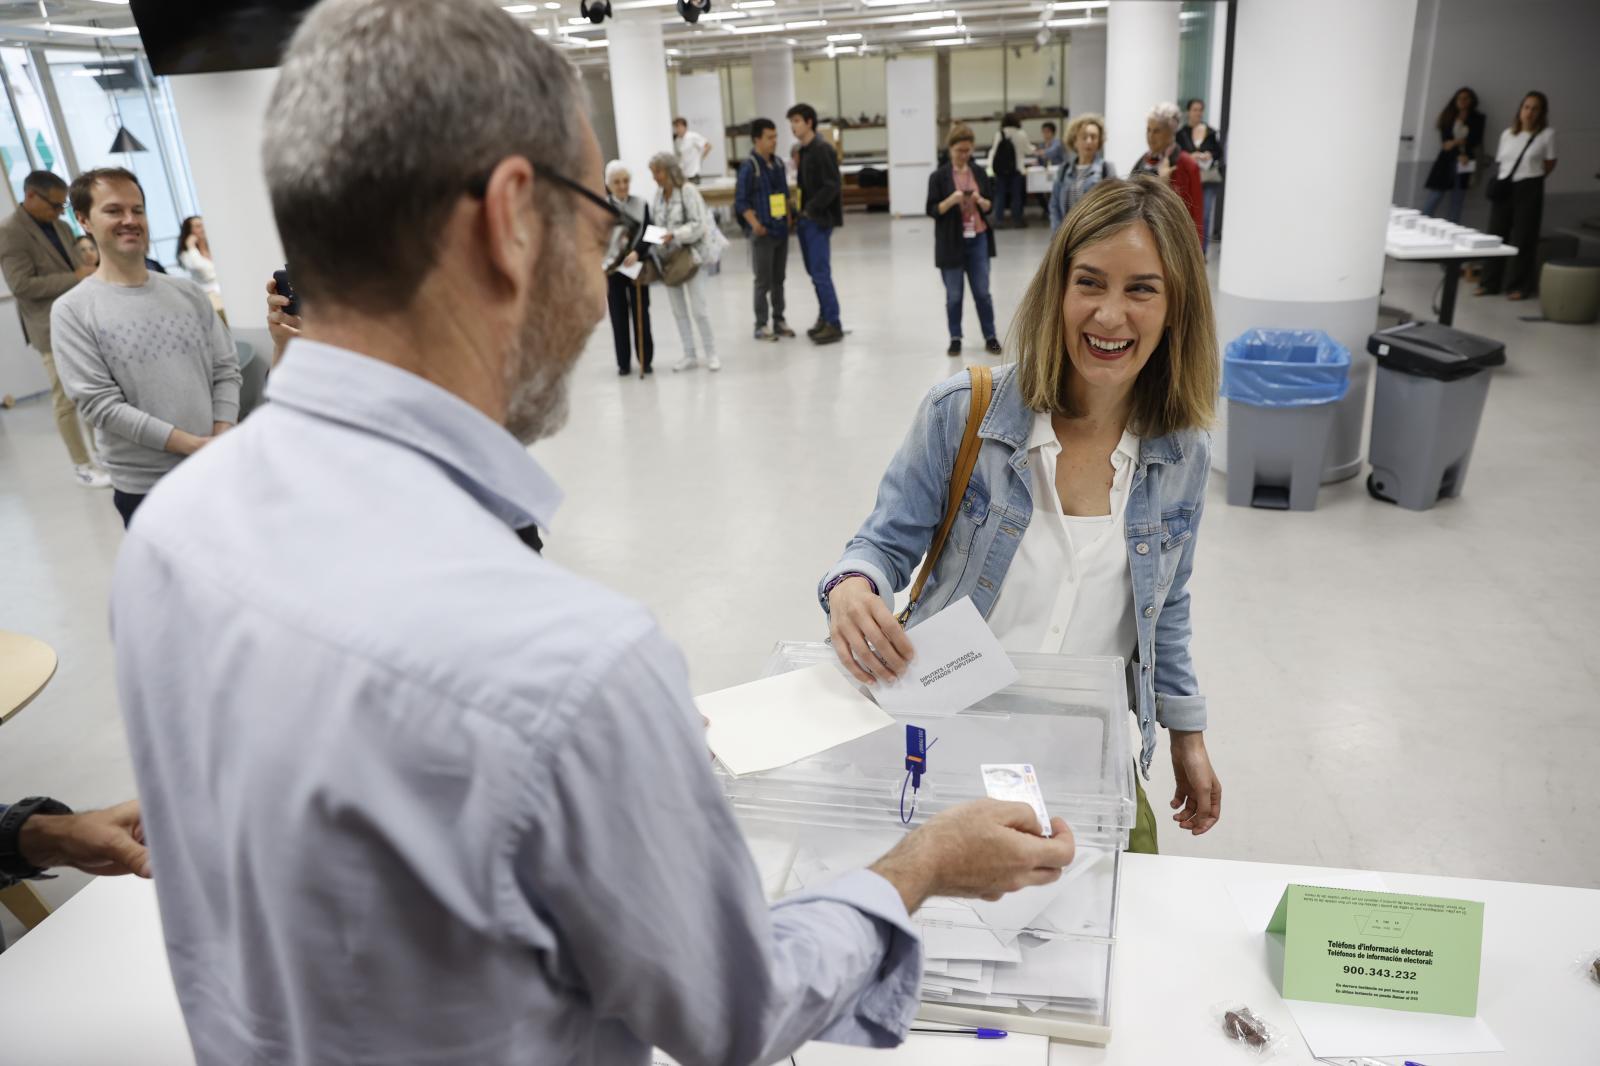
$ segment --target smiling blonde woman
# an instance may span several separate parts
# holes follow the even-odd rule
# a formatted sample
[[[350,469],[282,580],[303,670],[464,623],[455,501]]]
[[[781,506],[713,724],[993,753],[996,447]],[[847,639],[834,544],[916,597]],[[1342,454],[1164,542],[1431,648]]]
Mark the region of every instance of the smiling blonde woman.
[[[1013,323],[1011,340],[1018,362],[994,370],[991,396],[979,428],[977,457],[941,551],[930,551],[949,507],[951,477],[974,400],[975,377],[964,373],[932,389],[881,482],[875,508],[818,588],[838,657],[857,679],[870,684],[900,675],[912,650],[892,608],[920,558],[936,556],[907,622],[911,627],[964,597],[970,597],[1008,651],[1120,656],[1129,662],[1130,701],[1141,735],[1140,767],[1148,778],[1160,726],[1167,728],[1177,787],[1171,803],[1178,826],[1199,836],[1220,816],[1221,788],[1204,743],[1206,708],[1190,657],[1190,579],[1209,469],[1209,426],[1219,374],[1211,301],[1196,231],[1185,204],[1165,181],[1104,181],[1088,192],[1057,231]],[[1132,850],[1155,851],[1155,823],[1141,784]]]

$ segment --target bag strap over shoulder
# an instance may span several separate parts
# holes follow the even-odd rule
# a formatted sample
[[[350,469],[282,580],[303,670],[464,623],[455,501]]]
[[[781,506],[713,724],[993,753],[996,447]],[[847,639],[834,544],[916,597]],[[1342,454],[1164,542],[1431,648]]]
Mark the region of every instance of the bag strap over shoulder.
[[[944,517],[913,586],[909,603],[898,619],[904,627],[939,559],[957,517],[981,448],[980,427],[989,407],[993,386],[991,369],[986,367],[968,367],[972,388],[972,398],[960,448],[953,466]]]

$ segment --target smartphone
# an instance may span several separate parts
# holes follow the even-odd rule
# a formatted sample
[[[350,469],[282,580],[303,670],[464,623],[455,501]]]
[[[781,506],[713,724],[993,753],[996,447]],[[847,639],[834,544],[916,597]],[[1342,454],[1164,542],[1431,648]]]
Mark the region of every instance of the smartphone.
[[[288,298],[289,302],[283,310],[287,314],[298,317],[300,308],[297,295],[291,283],[287,267],[283,270],[275,271],[273,277],[277,294]]]

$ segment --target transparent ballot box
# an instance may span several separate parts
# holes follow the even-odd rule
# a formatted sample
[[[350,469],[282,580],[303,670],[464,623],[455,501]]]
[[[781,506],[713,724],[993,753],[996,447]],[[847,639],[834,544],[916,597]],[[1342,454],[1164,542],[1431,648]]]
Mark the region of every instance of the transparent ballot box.
[[[924,940],[925,961],[920,1018],[993,1027],[1098,1044],[1109,1041],[1109,987],[1114,951],[1121,856],[1136,817],[1126,675],[1122,659],[1023,654],[1011,656],[1020,676],[1016,683],[957,715],[891,713],[895,724],[785,767],[737,778],[719,771],[771,899],[812,888],[878,859],[906,833],[944,809],[985,795],[980,766],[986,763],[1032,763],[1049,813],[1070,823],[1078,856],[1056,884],[1027,888],[995,902],[935,898],[913,916]],[[780,643],[767,664],[767,676],[834,661],[833,649],[821,643]],[[927,767],[913,805],[905,768],[907,724],[927,729]]]

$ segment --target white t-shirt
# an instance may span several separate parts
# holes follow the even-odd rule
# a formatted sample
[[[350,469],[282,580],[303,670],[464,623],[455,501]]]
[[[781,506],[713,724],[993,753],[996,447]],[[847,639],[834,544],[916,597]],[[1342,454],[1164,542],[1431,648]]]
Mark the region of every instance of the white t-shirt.
[[[709,144],[705,137],[689,129],[676,140],[675,146],[681,168],[686,178],[691,178],[700,176],[705,147]]]
[[[1513,179],[1520,180],[1543,176],[1545,172],[1545,162],[1557,160],[1553,128],[1547,127],[1535,136]],[[1523,148],[1528,142],[1530,135],[1527,130],[1513,135],[1507,128],[1501,133],[1497,150],[1498,177],[1502,180],[1513,177],[1510,172]]]
[[[1049,413],[1037,413],[1028,446],[1028,464],[1032,472],[1033,517],[1023,535],[988,621],[1003,647],[1012,652],[1132,657],[1138,639],[1125,529],[1125,513],[1139,453],[1139,437],[1125,431],[1111,459],[1114,471],[1108,516],[1080,517],[1065,515],[1055,485],[1056,462],[1062,452]]]

